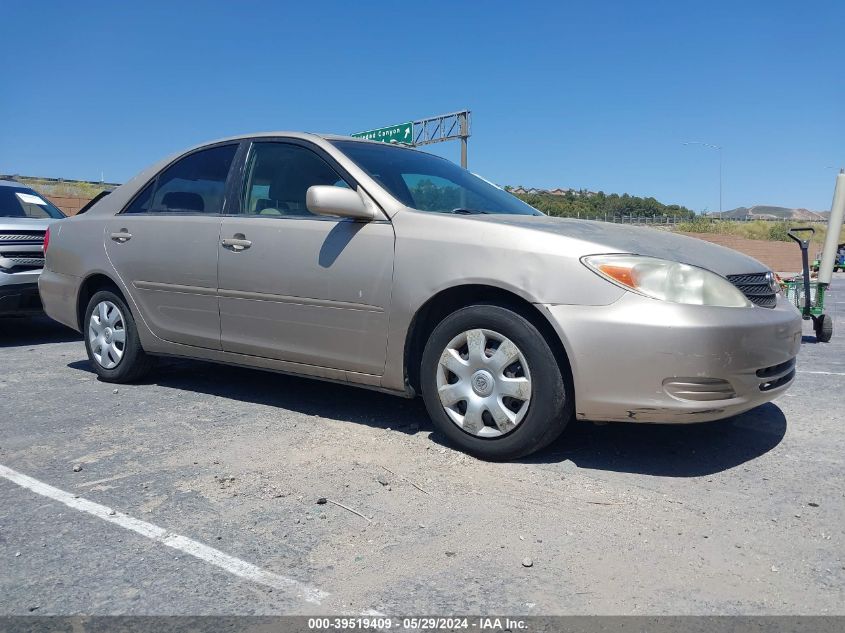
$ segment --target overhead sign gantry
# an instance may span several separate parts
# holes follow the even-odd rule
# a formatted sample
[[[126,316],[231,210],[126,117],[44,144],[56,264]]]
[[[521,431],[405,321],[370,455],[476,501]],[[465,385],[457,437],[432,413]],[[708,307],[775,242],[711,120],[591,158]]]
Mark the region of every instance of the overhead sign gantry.
[[[383,142],[402,144],[413,147],[452,140],[461,140],[461,166],[467,169],[467,142],[470,135],[471,112],[467,110],[455,112],[436,116],[352,134],[353,137]]]

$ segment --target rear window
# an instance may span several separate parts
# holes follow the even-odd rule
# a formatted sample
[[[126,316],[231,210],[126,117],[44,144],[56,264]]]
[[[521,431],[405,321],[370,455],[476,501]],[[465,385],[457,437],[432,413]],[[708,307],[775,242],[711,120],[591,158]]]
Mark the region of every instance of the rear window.
[[[220,213],[222,206],[227,176],[238,145],[226,145],[196,152],[180,160],[159,175],[151,209],[158,212],[171,212]]]
[[[0,217],[9,218],[55,219],[66,217],[57,207],[29,188],[0,186]]]
[[[194,152],[178,160],[159,174],[156,180],[147,185],[123,212],[128,213],[221,214],[227,178],[238,144],[228,144]]]

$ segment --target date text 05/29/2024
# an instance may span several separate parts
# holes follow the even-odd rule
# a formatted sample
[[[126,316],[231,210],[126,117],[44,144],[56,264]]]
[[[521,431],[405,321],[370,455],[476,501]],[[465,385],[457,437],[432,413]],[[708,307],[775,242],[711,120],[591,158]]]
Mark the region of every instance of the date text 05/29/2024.
[[[392,618],[388,616],[359,616],[357,617],[317,617],[308,619],[308,629],[315,630],[387,630],[393,628],[409,630],[477,630],[481,631],[496,630],[506,631],[527,630],[527,623],[524,619],[504,617],[414,617]]]

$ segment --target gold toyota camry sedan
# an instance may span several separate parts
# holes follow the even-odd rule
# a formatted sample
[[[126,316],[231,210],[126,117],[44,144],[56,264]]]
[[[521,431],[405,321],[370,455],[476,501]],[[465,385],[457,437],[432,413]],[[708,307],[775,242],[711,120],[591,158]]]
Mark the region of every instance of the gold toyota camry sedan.
[[[783,393],[792,384],[801,336],[801,315],[782,296],[770,270],[752,258],[702,241],[649,229],[549,217],[449,161],[414,149],[342,137],[280,132],[230,138],[201,145],[157,163],[97,202],[86,213],[51,225],[45,243],[45,266],[38,283],[46,313],[83,333],[90,363],[103,381],[136,381],[153,367],[155,356],[180,356],[336,381],[410,397],[422,395],[434,426],[461,449],[485,459],[513,459],[553,442],[571,419],[656,423],[687,423],[720,419],[751,409]]]

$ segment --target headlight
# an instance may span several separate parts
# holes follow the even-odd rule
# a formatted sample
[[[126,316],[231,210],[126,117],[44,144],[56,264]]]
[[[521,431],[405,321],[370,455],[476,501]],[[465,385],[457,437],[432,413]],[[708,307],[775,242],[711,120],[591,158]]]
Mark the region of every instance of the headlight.
[[[705,269],[677,262],[644,256],[620,254],[589,256],[582,258],[582,262],[592,270],[609,281],[630,290],[655,299],[677,303],[726,307],[752,307],[752,305],[738,289],[726,279]]]

